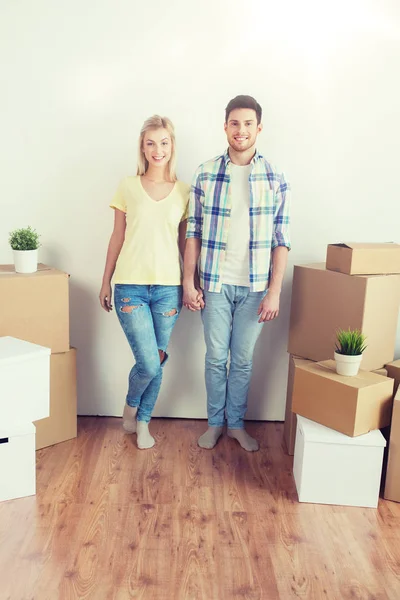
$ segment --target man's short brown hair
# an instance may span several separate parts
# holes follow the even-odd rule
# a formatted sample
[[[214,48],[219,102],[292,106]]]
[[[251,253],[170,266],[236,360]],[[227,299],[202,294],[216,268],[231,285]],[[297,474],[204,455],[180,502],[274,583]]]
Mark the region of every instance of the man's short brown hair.
[[[242,108],[251,109],[256,112],[257,120],[257,124],[260,124],[262,116],[262,109],[260,105],[253,97],[246,95],[238,95],[229,102],[225,110],[225,122],[228,122],[229,115],[231,111]]]

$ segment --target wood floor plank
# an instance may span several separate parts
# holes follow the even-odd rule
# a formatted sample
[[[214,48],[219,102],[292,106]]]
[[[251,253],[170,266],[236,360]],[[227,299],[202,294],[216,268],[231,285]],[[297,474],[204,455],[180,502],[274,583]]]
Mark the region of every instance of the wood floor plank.
[[[197,439],[205,429],[205,421],[153,419],[150,428],[156,440],[154,448],[143,452],[137,449],[134,436],[122,432],[120,418],[79,418],[78,438],[37,452],[37,495],[0,504],[0,600],[292,600],[400,600],[400,504],[380,500],[378,510],[298,503],[292,472],[293,458],[285,454],[282,442],[283,425],[275,423],[248,423],[249,432],[260,439],[260,452],[246,454],[234,440],[223,435],[214,450],[208,451],[197,447]]]

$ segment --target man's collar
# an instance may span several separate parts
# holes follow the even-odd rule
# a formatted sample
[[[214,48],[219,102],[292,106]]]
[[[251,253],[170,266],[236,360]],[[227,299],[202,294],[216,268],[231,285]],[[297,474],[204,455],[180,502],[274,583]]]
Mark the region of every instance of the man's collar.
[[[224,154],[223,157],[224,162],[225,164],[225,168],[231,161],[228,149],[227,149]],[[251,161],[250,160],[250,164],[253,164],[261,158],[261,154],[259,153],[257,149],[256,149],[255,153]]]

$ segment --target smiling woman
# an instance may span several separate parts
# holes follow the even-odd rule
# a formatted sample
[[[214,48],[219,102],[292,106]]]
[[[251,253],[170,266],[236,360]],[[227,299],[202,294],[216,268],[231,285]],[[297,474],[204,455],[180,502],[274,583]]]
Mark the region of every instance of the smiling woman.
[[[112,309],[111,279],[114,278],[117,315],[136,361],[129,375],[129,385],[123,415],[123,428],[128,433],[137,433],[137,444],[140,449],[151,448],[155,442],[149,431],[148,426],[160,389],[163,369],[168,359],[166,351],[173,328],[178,318],[182,305],[180,254],[185,240],[189,186],[177,180],[175,169],[175,138],[173,125],[169,119],[156,115],[146,120],[140,132],[137,175],[133,177],[126,177],[121,181],[110,207],[115,209],[114,230],[110,240],[100,295],[100,304],[109,313]]]

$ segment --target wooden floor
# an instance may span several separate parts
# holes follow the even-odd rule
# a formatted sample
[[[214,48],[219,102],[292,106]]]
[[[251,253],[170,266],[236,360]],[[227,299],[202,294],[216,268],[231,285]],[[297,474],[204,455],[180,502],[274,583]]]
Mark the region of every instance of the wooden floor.
[[[282,424],[250,423],[248,428],[261,442],[260,452],[252,454],[244,452],[235,441],[224,437],[213,451],[200,450],[195,441],[206,425],[204,421],[154,419],[150,425],[158,443],[152,450],[139,451],[134,444],[135,437],[122,433],[120,418],[80,418],[78,439],[37,452],[37,496],[0,503],[0,600],[68,600],[72,599],[123,600],[132,598],[150,600],[266,600],[300,598],[312,600],[327,599],[400,600],[400,504],[380,501],[379,510],[298,504],[291,470],[292,460],[282,449]]]

